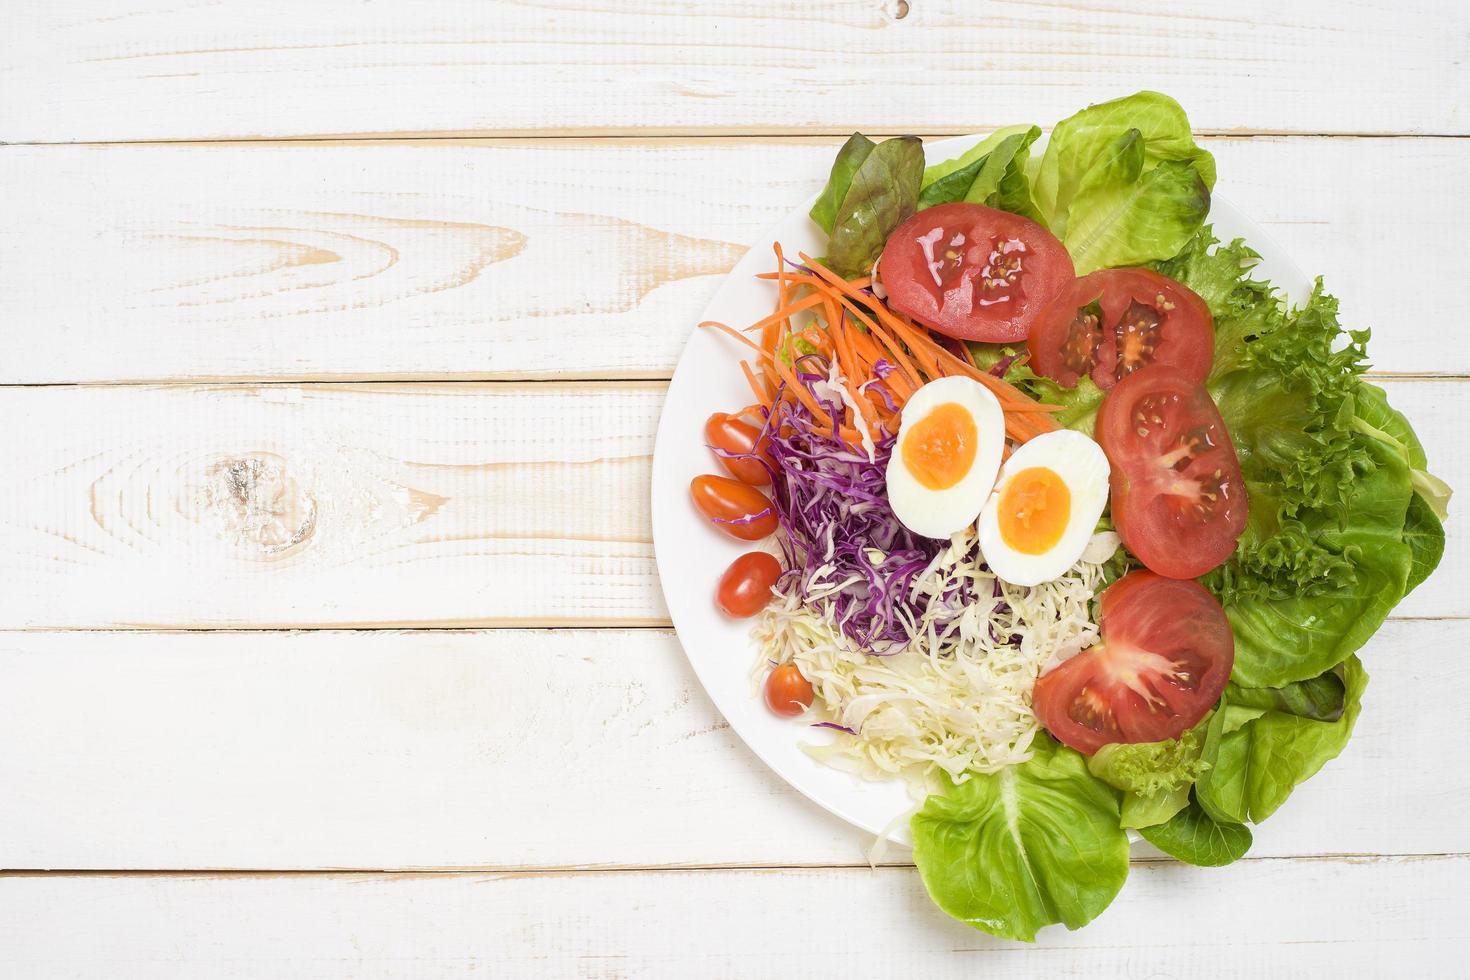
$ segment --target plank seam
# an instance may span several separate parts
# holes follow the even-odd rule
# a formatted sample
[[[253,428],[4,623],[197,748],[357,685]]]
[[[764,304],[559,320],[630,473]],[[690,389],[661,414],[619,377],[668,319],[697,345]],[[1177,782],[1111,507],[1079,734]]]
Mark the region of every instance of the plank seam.
[[[443,625],[415,624],[410,622],[381,624],[321,623],[293,625],[265,625],[173,626],[154,624],[144,625],[0,627],[0,636],[51,633],[205,634],[210,633],[240,634],[337,632],[344,633],[430,633],[447,632],[466,633],[489,632],[610,632],[627,631],[675,633],[671,621],[612,620],[588,622],[538,620],[525,622],[489,621],[482,623],[467,621]],[[1468,614],[1435,616],[1388,616],[1385,622],[1464,622],[1470,619]]]
[[[468,374],[448,376],[427,374],[405,374],[272,376],[268,378],[209,376],[182,378],[177,377],[45,382],[0,382],[0,391],[15,389],[110,388],[147,387],[279,387],[312,386],[388,387],[407,384],[444,386],[467,385],[541,385],[596,386],[616,385],[639,386],[666,385],[671,381],[671,375],[633,375],[601,376],[576,374],[554,375],[501,373],[480,375]],[[1361,376],[1368,380],[1384,380],[1406,382],[1470,382],[1470,373],[1394,372],[1369,372]]]
[[[294,877],[330,877],[357,878],[380,877],[413,878],[487,875],[512,878],[558,877],[589,877],[644,874],[700,874],[716,872],[755,873],[782,873],[796,871],[913,871],[913,863],[887,862],[874,867],[864,863],[770,864],[766,863],[515,867],[473,866],[438,868],[365,869],[335,868],[289,869],[241,869],[219,868],[183,869],[0,869],[0,879],[128,877],[259,879]],[[1368,864],[1386,861],[1411,863],[1470,859],[1470,851],[1382,853],[1364,852],[1243,857],[1238,864],[1261,864],[1293,862]],[[1132,857],[1129,866],[1177,865],[1181,862],[1164,857]]]
[[[0,140],[0,147],[11,146],[43,147],[50,146],[74,147],[296,143],[403,143],[474,140],[490,142],[507,141],[569,141],[712,140],[731,139],[754,140],[832,139],[851,135],[847,128],[806,129],[798,133],[782,130],[701,129],[653,128],[648,129],[549,131],[528,130],[476,131],[374,132],[225,137],[98,140]],[[1446,132],[1199,129],[1192,132],[1199,137],[1242,139],[1265,138],[1340,139],[1417,139],[1470,140],[1470,133]],[[939,129],[920,127],[911,129],[891,128],[864,130],[871,136],[882,137],[919,134],[936,138],[973,135],[976,129]]]

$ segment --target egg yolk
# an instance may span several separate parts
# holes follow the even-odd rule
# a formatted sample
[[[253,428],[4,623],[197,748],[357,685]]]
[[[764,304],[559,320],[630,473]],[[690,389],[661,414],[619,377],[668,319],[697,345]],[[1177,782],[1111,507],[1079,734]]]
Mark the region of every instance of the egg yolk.
[[[931,490],[945,490],[959,483],[972,467],[977,453],[977,428],[971,412],[959,404],[951,402],[938,405],[912,426],[903,443],[902,456],[905,466],[920,484]]]
[[[1054,470],[1044,467],[1031,467],[1016,473],[1002,489],[998,507],[998,523],[1001,536],[1010,547],[1025,554],[1042,554],[1055,546],[1067,527],[1070,515],[1071,495],[1068,486]]]

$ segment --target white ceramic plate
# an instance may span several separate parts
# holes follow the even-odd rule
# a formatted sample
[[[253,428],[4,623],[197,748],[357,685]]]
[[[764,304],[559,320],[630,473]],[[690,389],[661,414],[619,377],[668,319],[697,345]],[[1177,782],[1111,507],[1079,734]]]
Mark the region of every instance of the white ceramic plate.
[[[749,404],[750,394],[737,364],[747,349],[712,331],[693,329],[671,382],[656,438],[652,477],[652,523],[657,563],[665,597],[678,637],[703,686],[738,735],[772,769],[796,789],[832,813],[875,835],[911,805],[900,781],[872,782],[820,765],[799,748],[801,742],[826,742],[830,735],[803,722],[777,718],[768,711],[752,687],[751,668],[758,651],[749,637],[750,620],[730,620],[716,608],[713,598],[719,576],[735,557],[755,546],[724,535],[697,513],[689,497],[689,483],[698,474],[723,472],[704,443],[702,428],[709,415]],[[811,174],[814,194],[759,241],[734,268],[700,318],[742,327],[772,312],[775,286],[753,276],[775,268],[771,242],[780,241],[787,256],[822,253],[826,238],[807,215],[826,173]],[[1220,239],[1244,238],[1264,257],[1257,274],[1284,288],[1295,303],[1309,295],[1311,281],[1260,228],[1216,194],[1210,218]],[[926,143],[926,158],[932,162],[956,157],[980,138],[971,136]],[[893,834],[894,839],[908,843],[907,827]]]

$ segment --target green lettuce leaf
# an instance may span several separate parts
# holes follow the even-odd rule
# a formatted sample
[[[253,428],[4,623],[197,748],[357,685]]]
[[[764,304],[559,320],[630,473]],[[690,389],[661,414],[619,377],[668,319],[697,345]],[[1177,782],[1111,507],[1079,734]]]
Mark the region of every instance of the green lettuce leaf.
[[[819,225],[826,212],[828,194],[835,198],[843,180],[847,178],[847,186],[833,212],[827,258],[834,270],[848,277],[866,273],[880,254],[890,232],[915,212],[924,161],[921,141],[916,136],[887,139],[864,152],[862,146],[850,139],[843,149],[853,148],[846,161],[840,153],[827,189],[812,212]],[[857,164],[848,177],[848,170],[855,160]]]
[[[830,173],[828,181],[818,199],[809,212],[810,217],[829,235],[833,232],[839,208],[848,192],[856,172],[877,144],[859,133],[854,133],[839,150]]]
[[[1386,393],[1380,387],[1365,382],[1359,388],[1354,423],[1357,430],[1381,441],[1401,455],[1410,469],[1410,481],[1416,493],[1440,523],[1447,518],[1448,503],[1453,493],[1448,484],[1427,471],[1427,459],[1422,444],[1405,416],[1390,406]]]
[[[1215,821],[1225,823],[1259,822],[1270,816],[1288,797],[1293,790],[1341,752],[1349,738],[1361,707],[1361,699],[1368,677],[1357,657],[1350,657],[1339,669],[1344,688],[1344,711],[1335,721],[1323,721],[1278,710],[1233,705],[1227,697],[1223,714],[1226,718],[1215,738],[1207,737],[1205,756],[1212,766],[1198,780],[1195,790],[1197,801]],[[1235,712],[1233,728],[1230,713]]]
[[[1053,413],[1052,418],[1062,425],[1092,436],[1094,431],[1096,418],[1104,393],[1088,376],[1081,377],[1074,388],[1068,389],[1049,378],[1037,375],[1019,355],[1022,351],[1017,348],[987,343],[974,343],[969,346],[977,364],[983,370],[991,370],[1004,359],[1008,365],[1002,376],[1006,381],[1021,388],[1032,397],[1044,403],[1061,406],[1060,411]]]
[[[922,179],[921,188],[926,189],[939,180],[983,160],[988,155],[999,145],[1010,137],[1026,133],[1035,127],[1025,124],[1021,124],[998,129],[966,150],[961,156],[926,167]]]
[[[1276,688],[1319,675],[1352,655],[1374,634],[1407,590],[1413,554],[1403,535],[1411,494],[1405,464],[1379,445],[1368,446],[1365,459],[1353,467],[1356,482],[1346,498],[1347,510],[1299,511],[1290,521],[1300,537],[1260,538],[1260,523],[1252,520],[1235,556],[1206,581],[1227,582],[1232,590],[1220,596],[1236,639],[1236,659],[1232,679],[1242,687]],[[1278,581],[1284,569],[1294,569],[1297,556],[1275,560],[1287,540],[1307,554],[1318,554],[1340,561],[1344,580],[1334,585],[1330,579],[1304,581],[1294,590]],[[1261,507],[1265,500],[1247,479],[1252,508]]]
[[[1176,101],[1158,93],[1144,92],[1090,107],[1056,124],[1031,184],[1035,203],[1040,218],[1067,247],[1080,274],[1112,266],[1131,265],[1173,257],[1198,232],[1208,213],[1215,174],[1213,156],[1195,144],[1186,115]]]
[[[1177,738],[1154,743],[1112,744],[1104,746],[1088,759],[1087,766],[1091,773],[1124,793],[1121,808],[1121,825],[1126,828],[1140,828],[1159,824],[1169,820],[1188,805],[1190,788],[1209,766],[1202,757],[1206,734],[1206,721]]]
[[[917,204],[920,210],[937,205],[962,201],[1008,210],[1028,216],[1034,216],[1026,173],[1030,145],[1042,134],[1039,127],[1012,127],[999,141],[994,134],[966,154],[968,158],[983,146],[987,150],[959,167],[949,170],[931,181],[928,174],[937,168],[926,171],[925,182]],[[957,160],[938,165],[944,168]]]
[[[1329,671],[1320,676],[1288,685],[1282,688],[1248,688],[1232,683],[1227,687],[1226,698],[1233,705],[1276,711],[1321,721],[1336,721],[1342,716],[1346,702],[1346,686],[1339,672]]]
[[[1032,941],[1041,927],[1057,922],[1075,930],[1098,916],[1120,890],[1128,872],[1129,843],[1119,824],[1119,798],[1113,789],[1090,774],[1082,755],[1041,735],[1030,760],[992,775],[978,775],[929,798],[911,821],[916,865],[932,899],[948,914],[977,928],[1003,938]]]
[[[1442,557],[1445,545],[1445,532],[1440,519],[1421,495],[1417,494],[1410,500],[1403,534],[1410,551],[1410,568],[1406,583],[1406,594],[1421,585],[1437,567]]]
[[[1166,822],[1140,829],[1140,834],[1153,845],[1176,859],[1196,866],[1217,867],[1228,865],[1243,856],[1249,849],[1253,841],[1251,831],[1241,823],[1217,822],[1195,801],[1180,810]]]
[[[1306,305],[1290,311],[1269,285],[1249,277],[1257,255],[1240,241],[1221,246],[1205,228],[1180,254],[1154,267],[1196,290],[1211,308],[1216,328],[1216,357],[1207,385],[1233,437],[1250,503],[1248,524],[1231,559],[1202,579],[1226,609],[1236,638],[1235,683],[1242,688],[1274,689],[1319,676],[1361,648],[1413,582],[1437,561],[1435,527],[1416,512],[1410,534],[1411,461],[1405,441],[1385,437],[1371,421],[1387,421],[1393,433],[1403,433],[1374,400],[1381,392],[1362,381],[1367,332],[1344,331],[1337,320],[1337,302],[1318,285]]]

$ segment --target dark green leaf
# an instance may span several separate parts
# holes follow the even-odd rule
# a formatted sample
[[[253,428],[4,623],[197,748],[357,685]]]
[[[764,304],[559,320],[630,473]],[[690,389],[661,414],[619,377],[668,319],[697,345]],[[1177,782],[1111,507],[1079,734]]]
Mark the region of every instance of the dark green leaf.
[[[963,201],[1025,213],[1031,210],[1029,188],[1025,173],[1029,146],[1041,135],[1039,127],[1031,127],[1005,137],[990,147],[986,153],[926,184],[921,192],[918,204],[920,210],[936,205]]]
[[[811,218],[830,235],[833,230],[840,204],[847,195],[854,176],[863,162],[875,147],[875,143],[859,133],[854,133],[841,147],[835,160],[827,183],[817,201],[809,212]]]
[[[1341,717],[1345,703],[1345,687],[1339,672],[1335,669],[1314,678],[1294,683],[1283,688],[1245,688],[1232,684],[1228,687],[1226,696],[1230,703],[1248,707],[1257,707],[1321,721],[1334,721]]]
[[[1197,803],[1191,803],[1166,822],[1141,829],[1140,834],[1156,847],[1179,860],[1196,866],[1217,867],[1228,865],[1243,856],[1252,845],[1252,833],[1242,823],[1218,823]]]
[[[848,277],[866,273],[880,254],[890,232],[915,212],[923,169],[922,143],[914,136],[884,140],[869,152],[852,177],[851,183],[836,212],[827,257],[836,271]]]

